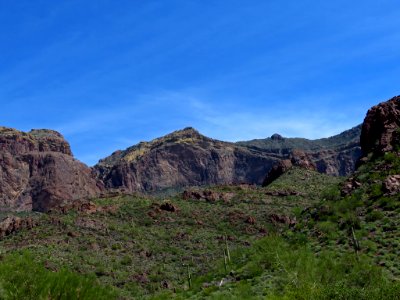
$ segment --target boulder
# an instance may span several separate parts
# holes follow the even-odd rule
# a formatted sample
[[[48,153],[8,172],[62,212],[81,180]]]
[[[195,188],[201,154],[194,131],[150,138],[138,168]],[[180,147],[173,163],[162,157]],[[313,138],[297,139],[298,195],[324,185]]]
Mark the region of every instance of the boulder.
[[[400,175],[389,175],[385,180],[383,186],[384,190],[387,194],[394,195],[400,193]]]

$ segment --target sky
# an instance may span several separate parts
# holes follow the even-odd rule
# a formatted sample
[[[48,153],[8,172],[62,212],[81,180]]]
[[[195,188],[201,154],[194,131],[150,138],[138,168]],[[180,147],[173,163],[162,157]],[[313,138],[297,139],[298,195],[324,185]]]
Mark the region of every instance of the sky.
[[[35,128],[48,128],[60,131],[70,143],[75,157],[90,165],[118,150],[190,126],[210,137],[227,141],[235,141],[269,137],[276,132],[287,137],[321,138],[337,134],[362,122],[369,107],[400,94],[400,3],[396,0],[331,1],[301,0],[145,0],[115,1],[95,0],[34,0],[0,0],[0,125],[26,131]]]

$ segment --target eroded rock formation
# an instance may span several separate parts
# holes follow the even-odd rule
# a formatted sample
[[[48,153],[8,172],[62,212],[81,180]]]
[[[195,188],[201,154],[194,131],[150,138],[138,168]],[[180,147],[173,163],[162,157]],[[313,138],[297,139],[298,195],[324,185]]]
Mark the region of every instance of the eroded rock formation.
[[[364,155],[373,152],[379,155],[380,154],[394,150],[395,146],[400,144],[400,95],[385,102],[379,104],[371,108],[368,112],[363,124],[360,141],[361,141],[361,145]]]
[[[0,210],[31,211],[46,211],[59,205],[64,202],[70,202],[78,199],[94,197],[98,195],[103,188],[101,183],[95,179],[90,168],[73,158],[69,144],[64,139],[58,132],[50,130],[33,130],[27,133],[10,128],[0,127]]]

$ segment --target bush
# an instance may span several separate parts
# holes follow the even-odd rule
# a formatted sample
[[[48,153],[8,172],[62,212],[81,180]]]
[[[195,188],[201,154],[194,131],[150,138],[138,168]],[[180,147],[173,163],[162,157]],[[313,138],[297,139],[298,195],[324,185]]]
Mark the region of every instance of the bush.
[[[372,212],[368,213],[368,215],[366,217],[366,221],[368,222],[372,222],[383,219],[384,217],[384,216],[383,212],[382,212],[378,210],[373,210]]]

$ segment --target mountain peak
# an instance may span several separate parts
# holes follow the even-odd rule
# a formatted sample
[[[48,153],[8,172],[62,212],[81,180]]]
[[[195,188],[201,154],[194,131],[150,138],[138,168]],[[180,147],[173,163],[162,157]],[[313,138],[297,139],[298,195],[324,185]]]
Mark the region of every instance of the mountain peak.
[[[273,140],[282,141],[284,140],[283,136],[279,135],[281,134],[276,133],[272,135],[271,138]]]
[[[164,137],[172,135],[177,136],[183,135],[181,136],[187,136],[191,135],[193,136],[197,136],[201,135],[195,128],[191,127],[185,127],[185,128],[178,130],[174,131],[171,133],[166,135],[166,136]]]

